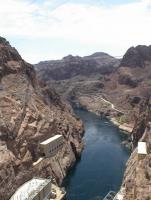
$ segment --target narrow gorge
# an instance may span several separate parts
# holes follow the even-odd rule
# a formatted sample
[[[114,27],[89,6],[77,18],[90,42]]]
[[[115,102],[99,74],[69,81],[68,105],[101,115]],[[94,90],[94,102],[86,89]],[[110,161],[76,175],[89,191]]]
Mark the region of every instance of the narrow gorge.
[[[121,60],[102,52],[98,52],[91,55],[82,57],[69,55],[61,60],[43,61],[34,66],[24,61],[15,48],[11,46],[7,40],[0,36],[0,200],[8,200],[20,186],[34,177],[45,178],[51,178],[59,186],[64,186],[67,192],[66,196],[67,200],[102,200],[107,193],[112,190],[116,192],[122,193],[122,200],[151,200],[151,98],[150,88],[151,86],[151,46],[139,46],[129,48]],[[61,142],[62,147],[55,146],[55,155],[51,155],[50,148],[47,156],[41,149],[41,145],[51,141],[54,136],[63,138]],[[138,142],[142,142],[146,144],[147,152],[143,158],[139,160],[138,153]]]
[[[75,108],[82,109],[94,113],[100,117],[108,119],[121,129],[129,132],[127,142],[124,143],[133,151],[126,165],[126,168],[122,185],[119,189],[119,194],[121,191],[123,200],[147,200],[151,199],[151,189],[150,158],[150,118],[151,110],[150,112],[151,82],[151,46],[140,45],[135,47],[130,47],[125,54],[122,59],[117,59],[105,53],[100,52],[92,54],[93,55],[82,57],[69,55],[61,60],[47,61],[41,62],[35,65],[36,70],[38,74],[38,78],[55,88],[59,94]],[[138,150],[137,148],[138,142],[142,142],[147,145],[147,156],[141,160],[138,159]]]

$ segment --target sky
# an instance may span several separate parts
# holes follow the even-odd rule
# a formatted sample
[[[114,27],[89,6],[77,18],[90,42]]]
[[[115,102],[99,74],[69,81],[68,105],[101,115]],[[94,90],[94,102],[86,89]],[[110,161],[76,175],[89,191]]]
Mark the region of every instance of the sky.
[[[89,55],[95,52],[105,52],[115,56],[122,56],[129,47],[139,45],[151,45],[151,0],[4,0],[0,0],[0,36],[4,37],[9,41],[11,45],[15,47],[26,61],[34,64],[40,61],[55,59],[60,59],[65,56],[70,54],[83,56],[85,55]]]

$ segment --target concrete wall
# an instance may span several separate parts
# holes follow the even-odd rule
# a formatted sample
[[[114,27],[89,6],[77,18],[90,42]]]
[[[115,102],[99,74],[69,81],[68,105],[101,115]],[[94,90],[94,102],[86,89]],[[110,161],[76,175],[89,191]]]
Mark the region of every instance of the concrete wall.
[[[51,192],[51,182],[49,182],[42,190],[38,191],[37,190],[37,195],[35,195],[35,197],[30,200],[44,200],[47,196],[48,198],[48,194],[49,196]]]
[[[138,160],[141,160],[145,158],[146,156],[146,154],[138,154]]]

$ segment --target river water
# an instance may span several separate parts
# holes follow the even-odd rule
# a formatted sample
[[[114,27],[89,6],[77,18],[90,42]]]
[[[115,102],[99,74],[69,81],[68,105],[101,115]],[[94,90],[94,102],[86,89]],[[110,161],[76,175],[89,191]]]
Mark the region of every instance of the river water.
[[[105,195],[111,190],[118,191],[121,184],[125,168],[126,162],[129,156],[129,151],[120,143],[127,137],[120,130],[109,121],[101,118],[89,112],[81,110],[76,110],[76,114],[82,119],[85,125],[85,135],[84,137],[85,147],[83,152],[81,158],[75,166],[69,173],[64,182],[63,185],[66,189],[67,193],[67,200],[102,200]]]

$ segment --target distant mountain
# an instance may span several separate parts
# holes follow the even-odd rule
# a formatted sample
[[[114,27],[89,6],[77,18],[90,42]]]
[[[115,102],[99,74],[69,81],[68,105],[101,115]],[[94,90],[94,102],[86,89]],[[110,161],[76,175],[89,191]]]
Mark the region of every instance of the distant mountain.
[[[69,79],[73,77],[81,75],[82,76],[89,76],[93,74],[109,74],[113,72],[119,64],[119,60],[105,53],[95,53],[89,56],[82,57],[69,55],[65,57],[61,60],[51,61],[44,61],[39,63],[35,65],[35,69],[38,71],[38,75],[45,81],[54,80],[59,81],[57,80],[62,80]]]

